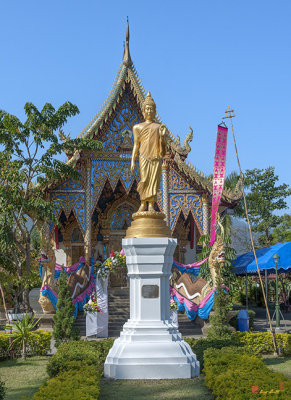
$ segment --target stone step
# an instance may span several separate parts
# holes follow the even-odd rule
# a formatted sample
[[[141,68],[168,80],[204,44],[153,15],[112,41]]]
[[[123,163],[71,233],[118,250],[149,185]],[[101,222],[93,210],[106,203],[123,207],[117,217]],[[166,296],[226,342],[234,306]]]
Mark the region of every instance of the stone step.
[[[129,314],[130,307],[129,292],[129,288],[108,288],[108,302],[109,316],[108,329],[109,337],[119,337],[124,324],[129,319],[130,313]],[[178,313],[179,326],[179,330],[183,336],[202,336],[201,326],[189,320],[186,314]],[[86,336],[86,317],[84,313],[79,313],[75,324],[80,330],[82,336]]]
[[[203,334],[201,330],[202,329],[183,329],[179,327],[179,331],[182,335],[183,336],[202,336]],[[108,336],[111,337],[119,337],[122,330],[123,325],[119,325],[121,326],[109,326],[108,329]],[[80,330],[80,335],[82,336],[86,336],[86,326],[80,326],[76,327]]]

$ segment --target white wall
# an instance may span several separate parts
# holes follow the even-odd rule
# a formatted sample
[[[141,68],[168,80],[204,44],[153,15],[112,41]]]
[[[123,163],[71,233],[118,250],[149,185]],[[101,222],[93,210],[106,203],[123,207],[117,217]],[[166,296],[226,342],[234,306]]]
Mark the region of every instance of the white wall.
[[[64,265],[66,268],[66,254],[64,250],[64,246],[62,241],[60,244],[59,242],[59,249],[56,249],[55,251],[56,263],[60,265]]]
[[[185,255],[185,264],[191,264],[197,261],[196,253],[196,249],[194,245],[193,249],[190,248],[190,242],[188,242],[188,244],[186,246],[186,251],[184,257]]]

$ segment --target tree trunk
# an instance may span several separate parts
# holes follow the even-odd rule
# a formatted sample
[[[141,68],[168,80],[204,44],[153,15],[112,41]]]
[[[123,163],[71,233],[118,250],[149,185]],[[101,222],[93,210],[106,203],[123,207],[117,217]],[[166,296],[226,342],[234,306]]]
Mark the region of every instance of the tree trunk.
[[[22,355],[22,359],[25,360],[26,360],[26,342],[24,339],[23,342]]]
[[[24,310],[26,313],[31,312],[33,311],[30,305],[29,296],[30,289],[28,288],[24,288],[23,291],[23,306]]]
[[[3,305],[5,313],[5,317],[6,317],[7,324],[9,324],[9,320],[8,315],[6,304],[5,298],[3,290],[1,283],[0,284],[0,290],[2,298]]]

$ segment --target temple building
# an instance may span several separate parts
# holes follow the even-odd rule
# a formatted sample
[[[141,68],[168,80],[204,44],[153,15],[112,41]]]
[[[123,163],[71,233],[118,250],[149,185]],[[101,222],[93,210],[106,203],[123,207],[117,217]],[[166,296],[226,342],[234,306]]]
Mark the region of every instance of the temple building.
[[[127,35],[123,58],[112,89],[103,106],[81,136],[85,138],[95,139],[102,142],[104,148],[100,151],[77,151],[73,154],[67,154],[69,164],[78,170],[81,176],[79,180],[65,179],[47,186],[47,194],[55,204],[61,228],[51,227],[51,237],[54,244],[57,263],[66,266],[76,263],[82,255],[88,262],[107,258],[112,250],[121,250],[121,242],[132,219],[132,214],[137,211],[140,203],[137,188],[139,177],[138,161],[133,174],[130,170],[131,155],[133,146],[132,126],[143,121],[142,106],[145,96],[145,92],[131,58],[129,48],[129,30],[127,25]],[[191,150],[190,143],[193,137],[193,132],[191,128],[183,144],[170,133],[167,145],[167,154],[162,165],[162,177],[157,206],[166,216],[166,221],[178,243],[174,256],[177,261],[185,264],[194,262],[196,258],[199,236],[209,233],[212,195],[212,181],[205,175],[187,161],[187,156]],[[239,198],[238,194],[229,190],[224,190],[220,206],[220,212],[226,209],[235,207]],[[125,275],[121,274],[119,278],[111,281],[112,286],[124,286]],[[163,122],[157,117],[157,122]]]

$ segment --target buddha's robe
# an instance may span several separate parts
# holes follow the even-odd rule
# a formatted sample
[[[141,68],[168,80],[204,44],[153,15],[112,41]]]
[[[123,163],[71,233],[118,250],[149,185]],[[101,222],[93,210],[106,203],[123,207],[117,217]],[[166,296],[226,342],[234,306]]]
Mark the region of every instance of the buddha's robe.
[[[157,200],[157,193],[160,188],[160,184],[162,163],[162,159],[165,154],[166,145],[165,140],[160,134],[160,124],[153,122],[144,124],[144,125],[139,133],[139,141],[140,145],[139,152],[139,157],[140,173],[141,179],[138,185],[137,190],[142,201],[151,201],[153,202]]]

